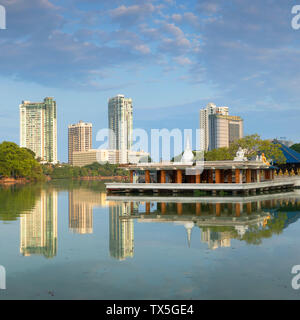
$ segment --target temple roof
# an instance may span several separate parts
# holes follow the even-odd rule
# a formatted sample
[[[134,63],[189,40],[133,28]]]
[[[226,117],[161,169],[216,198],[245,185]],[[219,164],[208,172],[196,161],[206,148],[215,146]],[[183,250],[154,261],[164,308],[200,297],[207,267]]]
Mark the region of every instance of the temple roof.
[[[286,163],[289,164],[296,164],[294,163],[300,164],[300,153],[297,152],[281,143],[276,140],[274,140],[274,143],[278,144],[281,146],[280,148],[282,151],[286,159]]]
[[[229,160],[227,161],[206,161],[198,163],[197,164],[192,162],[188,163],[176,162],[144,163],[123,165],[121,167],[126,169],[133,170],[167,170],[188,169],[192,170],[213,169],[270,169],[273,167],[265,164],[261,161],[233,161]]]

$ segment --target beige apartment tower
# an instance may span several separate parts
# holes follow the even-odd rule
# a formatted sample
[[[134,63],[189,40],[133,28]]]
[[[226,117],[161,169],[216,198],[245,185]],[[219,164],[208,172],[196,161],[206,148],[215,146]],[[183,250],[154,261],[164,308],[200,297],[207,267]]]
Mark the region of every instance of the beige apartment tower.
[[[239,139],[243,137],[243,121],[241,117],[235,116],[229,116],[229,108],[224,106],[218,107],[213,103],[209,103],[204,109],[200,110],[200,150],[207,151],[223,147],[229,147],[230,144]]]
[[[20,146],[31,150],[36,154],[36,158],[42,159],[40,162],[57,163],[57,124],[56,101],[52,98],[48,97],[42,102],[35,103],[28,101],[23,101],[19,107],[20,111]]]
[[[204,109],[200,110],[200,150],[207,151],[209,150],[210,143],[209,134],[209,117],[212,115],[216,114],[227,115],[229,114],[228,107],[218,107],[213,103],[208,103],[208,104]]]
[[[81,120],[79,123],[71,125],[68,128],[68,161],[70,165],[74,165],[73,154],[75,152],[86,152],[92,149],[92,124],[90,123],[85,123]]]
[[[235,116],[223,115],[219,114],[209,115],[209,139],[210,141],[209,146],[209,150],[217,149],[224,147],[229,147],[230,144],[243,137],[243,121],[241,117]]]

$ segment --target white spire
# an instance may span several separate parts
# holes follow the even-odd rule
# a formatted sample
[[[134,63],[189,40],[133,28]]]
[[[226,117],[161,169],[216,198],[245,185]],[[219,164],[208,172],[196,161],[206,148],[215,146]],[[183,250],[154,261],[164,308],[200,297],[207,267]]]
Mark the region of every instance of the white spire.
[[[188,162],[193,162],[194,156],[190,146],[190,138],[188,135],[186,143],[186,147],[182,157],[181,162],[187,163]]]

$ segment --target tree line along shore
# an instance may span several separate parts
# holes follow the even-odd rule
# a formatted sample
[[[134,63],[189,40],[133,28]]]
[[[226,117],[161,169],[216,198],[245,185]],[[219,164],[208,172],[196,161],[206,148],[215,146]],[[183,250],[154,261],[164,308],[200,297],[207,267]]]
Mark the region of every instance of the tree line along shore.
[[[34,152],[26,148],[22,148],[12,142],[3,141],[0,145],[0,184],[21,183],[25,183],[33,181],[44,181],[56,179],[72,179],[95,180],[105,180],[114,179],[125,182],[128,178],[128,171],[121,168],[116,164],[101,164],[96,162],[90,165],[82,167],[74,167],[67,164],[41,164],[35,156]],[[212,161],[233,160],[239,147],[242,147],[246,152],[245,157],[252,158],[264,152],[266,158],[271,160],[275,164],[284,164],[286,160],[280,148],[280,145],[272,143],[270,140],[262,140],[258,134],[245,136],[245,137],[232,143],[228,148],[221,148],[206,152],[205,151],[204,158],[207,161]],[[300,147],[300,143],[293,146],[297,152]]]
[[[125,169],[120,169],[118,165],[108,164],[110,163],[103,164],[95,163],[82,167],[74,167],[67,164],[58,164],[54,165],[50,164],[41,164],[35,157],[35,153],[26,148],[22,148],[12,142],[5,142],[0,143],[0,184],[6,184],[34,182],[51,180],[56,179],[78,179],[101,180],[106,180],[110,179],[123,180],[128,178],[128,173]]]

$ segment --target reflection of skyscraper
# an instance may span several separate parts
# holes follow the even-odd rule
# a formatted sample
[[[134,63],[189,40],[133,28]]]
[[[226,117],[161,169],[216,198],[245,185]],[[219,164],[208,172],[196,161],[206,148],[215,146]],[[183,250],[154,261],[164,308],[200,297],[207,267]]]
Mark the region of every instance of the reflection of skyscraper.
[[[208,228],[207,230],[202,230],[201,235],[201,241],[208,244],[209,249],[214,250],[220,247],[230,247],[231,243],[231,241],[230,232],[218,232],[212,231]]]
[[[82,234],[89,234],[93,233],[93,211],[94,207],[105,207],[110,204],[106,201],[106,193],[102,192],[102,193],[97,192],[86,189],[74,189],[69,192],[69,228],[72,232]]]
[[[82,190],[73,190],[69,192],[69,228],[72,232],[82,234],[89,234],[93,233],[93,205],[87,201],[80,201],[80,198],[78,198],[78,194]]]
[[[129,213],[130,204],[123,203],[119,203],[109,208],[110,217],[109,221],[110,231],[110,240],[109,244],[110,252],[111,257],[113,257],[119,260],[124,260],[129,257],[133,257],[134,253],[134,227],[132,219],[120,219],[121,216],[125,216]]]
[[[43,255],[47,258],[51,258],[57,255],[57,192],[53,190],[51,191],[41,191],[41,197],[38,201],[34,209],[29,213],[25,214],[20,217],[20,252],[25,256],[29,256],[33,254],[39,255]]]

